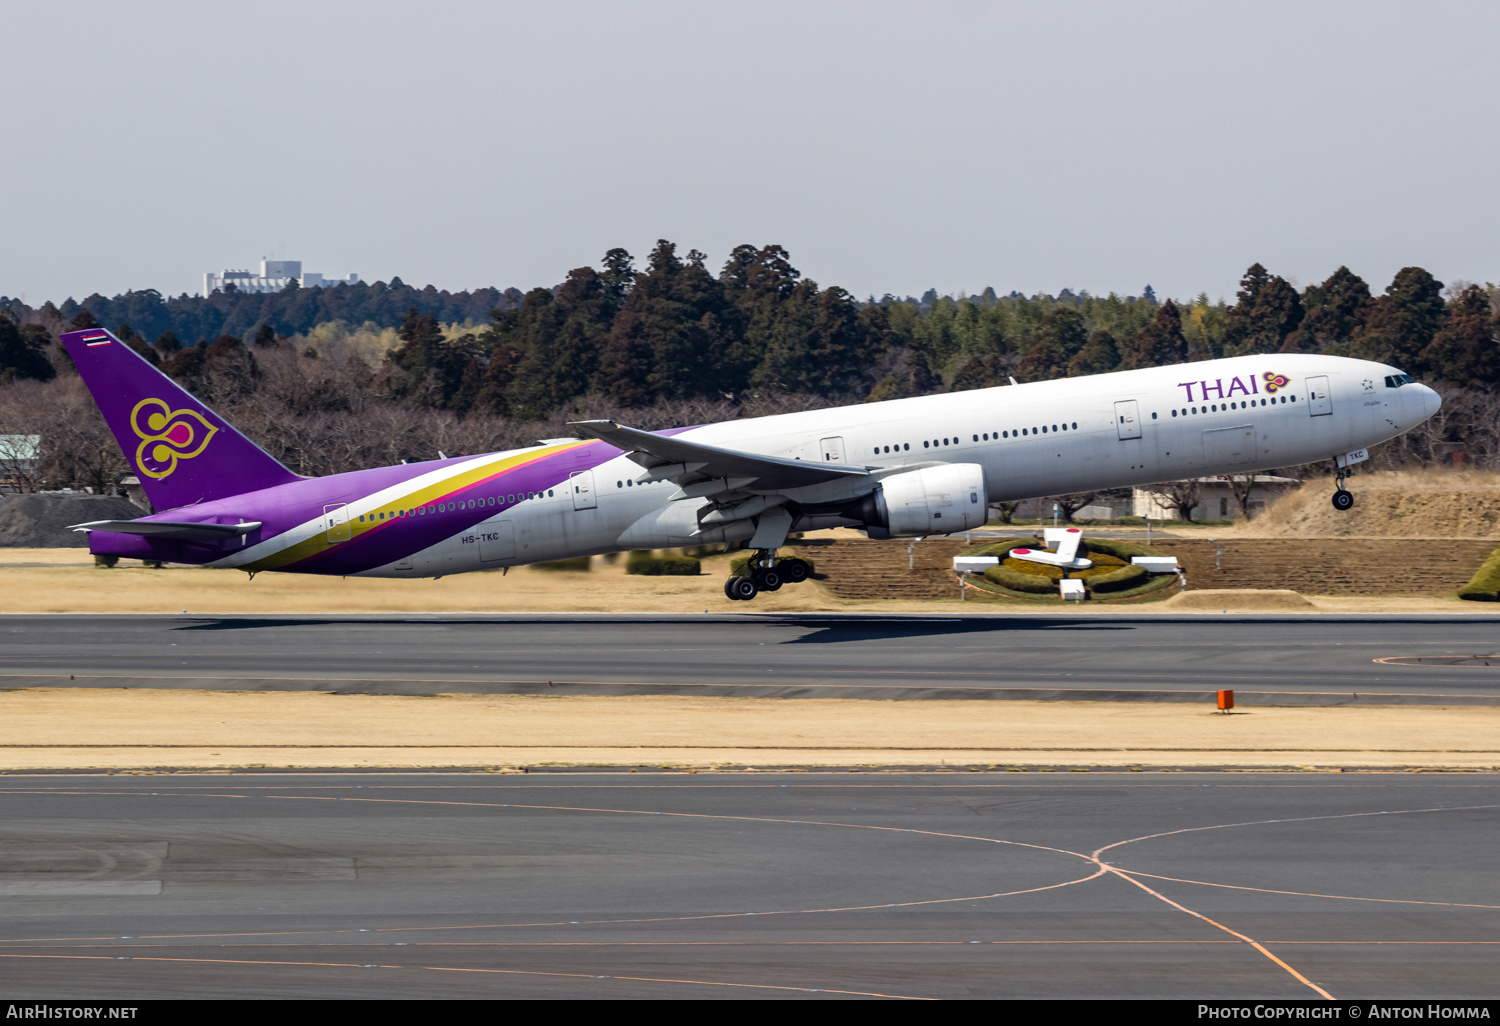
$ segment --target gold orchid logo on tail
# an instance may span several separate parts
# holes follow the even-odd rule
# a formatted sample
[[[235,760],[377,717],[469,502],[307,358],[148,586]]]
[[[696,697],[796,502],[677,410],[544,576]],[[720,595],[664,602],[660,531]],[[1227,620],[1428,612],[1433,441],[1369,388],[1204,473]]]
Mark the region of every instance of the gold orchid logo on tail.
[[[165,479],[175,470],[179,460],[191,459],[201,454],[218,429],[194,410],[174,410],[162,399],[150,398],[138,403],[132,411],[130,420],[132,429],[142,440],[136,451],[135,462],[140,472],[154,479]]]

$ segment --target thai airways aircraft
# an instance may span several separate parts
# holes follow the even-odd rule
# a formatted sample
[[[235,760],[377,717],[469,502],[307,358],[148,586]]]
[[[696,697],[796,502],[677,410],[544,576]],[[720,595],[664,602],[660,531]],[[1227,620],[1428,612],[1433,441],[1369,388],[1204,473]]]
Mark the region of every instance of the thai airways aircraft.
[[[875,538],[931,536],[981,527],[997,501],[1335,460],[1338,482],[1333,505],[1347,510],[1354,501],[1343,485],[1349,466],[1366,458],[1365,448],[1417,426],[1439,410],[1439,395],[1392,366],[1318,354],[1249,356],[896,400],[652,432],[607,421],[577,422],[578,438],[548,439],[528,448],[306,478],[294,474],[105,330],[68,332],[61,337],[157,512],[136,520],[86,523],[92,553],[239,569],[373,577],[430,577],[631,549],[741,542],[754,550],[752,575],[729,578],[725,594],[739,600],[807,578],[808,564],[775,555],[790,532],[850,525]]]

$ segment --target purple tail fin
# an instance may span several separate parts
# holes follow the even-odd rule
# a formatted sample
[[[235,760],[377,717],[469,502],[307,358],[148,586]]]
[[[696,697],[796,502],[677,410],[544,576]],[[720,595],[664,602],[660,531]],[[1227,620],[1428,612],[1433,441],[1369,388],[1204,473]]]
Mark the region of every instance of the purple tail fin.
[[[126,345],[102,328],[63,333],[62,341],[151,502],[158,511],[222,498],[300,479]]]

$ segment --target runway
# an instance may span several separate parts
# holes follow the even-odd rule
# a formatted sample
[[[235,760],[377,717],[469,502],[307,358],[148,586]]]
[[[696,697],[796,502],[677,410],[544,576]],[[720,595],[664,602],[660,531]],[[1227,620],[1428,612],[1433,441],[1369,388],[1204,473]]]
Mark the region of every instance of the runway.
[[[310,690],[390,694],[485,693],[642,694],[879,698],[1072,698],[1197,702],[1220,688],[1261,704],[1500,703],[1500,618],[1486,615],[1441,616],[893,615],[785,614],[703,615],[431,615],[294,616],[14,615],[0,617],[0,687],[121,687]]]
[[[1500,825],[1500,782],[1487,775],[1090,774],[471,775],[381,774],[0,778],[0,989],[9,999],[662,997],[795,998],[1128,997],[1275,999],[1493,998],[1499,995],[1500,897],[1492,872],[1493,840]]]

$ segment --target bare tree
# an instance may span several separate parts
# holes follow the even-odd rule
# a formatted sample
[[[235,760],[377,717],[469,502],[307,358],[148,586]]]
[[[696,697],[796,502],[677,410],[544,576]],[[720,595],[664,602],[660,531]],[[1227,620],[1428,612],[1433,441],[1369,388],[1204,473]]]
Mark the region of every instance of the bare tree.
[[[1179,518],[1192,523],[1192,510],[1202,501],[1202,483],[1194,478],[1184,480],[1164,482],[1148,486],[1148,490],[1157,497],[1159,505],[1178,512]]]
[[[39,455],[34,449],[33,440],[38,437],[40,422],[37,416],[37,406],[48,389],[39,381],[18,381],[0,386],[0,478],[20,492],[36,492],[41,470]]]
[[[1012,524],[1014,514],[1020,504],[1019,500],[1009,502],[998,502],[991,505],[991,508],[995,510],[1001,522],[1005,524]]]
[[[1056,504],[1065,522],[1074,523],[1074,516],[1078,510],[1092,503],[1099,495],[1098,491],[1089,491],[1091,492],[1071,493],[1046,497]]]
[[[1248,522],[1252,518],[1251,509],[1251,497],[1256,481],[1256,475],[1252,473],[1241,475],[1221,475],[1228,485],[1244,520]]]

